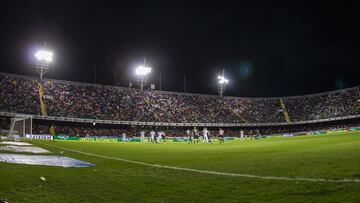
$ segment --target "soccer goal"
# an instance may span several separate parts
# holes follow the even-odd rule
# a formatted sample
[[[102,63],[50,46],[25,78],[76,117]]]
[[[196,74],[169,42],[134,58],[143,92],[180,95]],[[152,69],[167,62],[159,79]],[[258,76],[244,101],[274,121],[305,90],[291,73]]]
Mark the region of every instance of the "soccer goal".
[[[32,118],[31,116],[21,115],[15,115],[15,117],[11,119],[10,127],[9,132],[8,139],[16,141],[20,141],[21,138],[25,138],[27,136],[25,135],[30,135],[31,138],[32,132]]]

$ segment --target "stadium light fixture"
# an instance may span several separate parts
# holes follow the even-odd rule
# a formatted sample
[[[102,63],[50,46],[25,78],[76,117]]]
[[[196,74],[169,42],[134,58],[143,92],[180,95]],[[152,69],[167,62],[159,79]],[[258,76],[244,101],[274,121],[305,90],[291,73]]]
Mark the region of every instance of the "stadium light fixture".
[[[228,78],[227,80],[224,76],[220,75],[218,77],[218,83],[221,84],[226,84],[227,85],[229,81],[228,82]]]
[[[51,63],[53,59],[52,60],[53,54],[53,53],[49,51],[43,50],[39,50],[39,51],[35,53],[35,57],[36,57],[38,61],[43,61],[41,60]]]
[[[35,68],[38,73],[39,73],[40,77],[40,81],[42,81],[43,77],[44,74],[49,70],[50,66],[50,65],[53,61],[53,52],[49,51],[45,49],[44,49],[37,51],[34,56],[35,56],[36,60]],[[44,43],[44,47],[46,48],[46,43]]]
[[[152,70],[152,68],[151,67],[146,65],[146,61],[144,58],[144,64],[139,66],[135,69],[135,74],[137,75],[139,84],[140,84],[140,91],[143,92],[144,85],[148,82],[148,78]]]
[[[227,85],[228,85],[229,81],[224,75],[225,73],[224,68],[222,74],[223,75],[218,75],[218,86],[219,96],[222,97]]]
[[[135,70],[136,75],[141,76],[145,76],[151,73],[151,68],[149,67],[145,67],[147,66],[140,65],[137,69],[136,67],[136,72]]]

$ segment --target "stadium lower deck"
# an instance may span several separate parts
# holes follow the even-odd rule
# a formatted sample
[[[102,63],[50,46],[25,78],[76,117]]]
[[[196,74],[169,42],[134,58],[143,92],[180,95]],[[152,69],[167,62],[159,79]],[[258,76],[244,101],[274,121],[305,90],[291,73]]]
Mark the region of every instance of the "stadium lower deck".
[[[47,149],[55,155],[66,156],[95,164],[95,167],[83,168],[68,168],[0,163],[0,198],[5,198],[12,202],[147,202],[263,202],[270,200],[280,202],[357,202],[360,198],[360,133],[356,131],[292,137],[270,137],[262,139],[254,139],[246,138],[227,141],[223,144],[216,142],[212,144],[201,143],[189,145],[185,142],[153,144],[149,143],[110,143],[66,141],[31,140],[33,145]],[[46,177],[46,182],[42,182],[39,177]]]

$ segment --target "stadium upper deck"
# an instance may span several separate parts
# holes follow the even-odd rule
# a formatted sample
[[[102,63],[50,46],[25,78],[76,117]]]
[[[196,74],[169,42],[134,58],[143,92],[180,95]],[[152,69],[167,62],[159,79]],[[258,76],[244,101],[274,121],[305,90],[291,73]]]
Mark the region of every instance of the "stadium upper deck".
[[[360,91],[358,87],[335,91],[301,96],[265,98],[220,97],[211,95],[192,94],[158,91],[146,91],[141,93],[134,89],[55,80],[45,80],[41,82],[32,77],[0,73],[0,111],[28,114],[72,118],[84,118],[106,120],[150,122],[179,123],[286,123],[360,115]]]

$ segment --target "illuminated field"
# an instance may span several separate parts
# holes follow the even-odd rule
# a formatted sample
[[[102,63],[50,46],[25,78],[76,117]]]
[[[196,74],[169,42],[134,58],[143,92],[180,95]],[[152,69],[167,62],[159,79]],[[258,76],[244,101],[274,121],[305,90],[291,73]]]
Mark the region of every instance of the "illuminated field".
[[[45,148],[59,155],[63,155],[94,163],[97,167],[85,168],[65,168],[8,164],[0,163],[0,196],[14,202],[49,202],[53,201],[74,202],[232,202],[245,201],[264,202],[270,200],[278,202],[300,201],[315,202],[326,202],[333,201],[337,202],[350,201],[355,202],[360,199],[360,132],[355,133],[332,134],[284,138],[268,138],[260,140],[229,141],[224,144],[201,144],[191,145],[184,143],[163,143],[159,144],[139,143],[103,143],[68,141],[32,141],[35,145]],[[46,177],[45,187],[39,188],[40,176]],[[138,161],[138,163],[128,162],[120,159]],[[80,152],[71,151],[66,149],[76,150]],[[215,174],[220,171],[224,174]],[[199,171],[188,171],[195,169]],[[242,177],[248,175],[252,177]],[[90,154],[79,153],[85,152]]]

